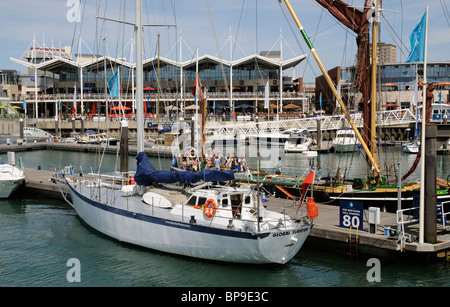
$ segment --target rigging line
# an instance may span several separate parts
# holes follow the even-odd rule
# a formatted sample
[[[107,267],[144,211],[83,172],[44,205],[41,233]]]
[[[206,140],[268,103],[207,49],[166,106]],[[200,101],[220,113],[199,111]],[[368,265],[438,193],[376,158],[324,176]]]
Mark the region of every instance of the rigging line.
[[[441,6],[442,6],[442,10],[446,19],[447,23],[450,29],[450,24],[448,8],[446,6],[445,2],[442,0],[440,0]]]
[[[400,0],[401,12],[402,12],[401,15],[401,30],[400,37],[403,37],[403,27],[404,23],[403,18],[404,14],[403,16],[403,0]],[[401,55],[400,58],[400,62],[403,62],[403,59]]]
[[[242,3],[240,14],[237,30],[236,28],[235,41],[235,43],[233,47],[232,56],[232,58],[234,58],[235,50],[237,44],[238,36],[240,29],[242,19],[243,15],[243,11],[245,2],[245,0],[243,0]]]
[[[255,41],[256,49],[256,53],[258,53],[258,0],[255,0],[255,23],[256,39],[256,43]]]
[[[297,28],[294,29],[292,25],[292,21],[290,17],[289,19],[288,16],[286,12],[286,8],[283,6],[281,2],[279,2],[279,5],[281,10],[290,29],[296,42],[303,54],[306,54],[305,50],[300,42]],[[307,57],[306,62],[306,64],[310,69],[314,76],[314,77],[318,77],[318,74],[315,69],[310,60],[310,57]],[[303,76],[305,75],[306,69],[303,72]]]
[[[386,23],[388,26],[387,30],[391,35],[391,37],[396,43],[399,47],[403,55],[408,55],[404,52],[404,48],[406,49],[408,54],[409,54],[410,51],[408,51],[409,49],[403,42],[401,38],[400,38],[392,27],[388,20],[384,17],[384,14],[380,14],[380,15]],[[395,35],[400,42],[401,43],[397,43],[397,41],[392,35],[392,34],[396,34]],[[402,47],[403,46],[403,49]]]
[[[215,29],[213,20],[208,0],[206,0],[206,3],[208,10],[209,17],[213,34],[215,43],[216,44],[216,48],[218,51],[218,55],[220,59],[222,58],[221,55],[219,48],[218,42]],[[232,89],[229,89],[227,76],[225,75],[225,71],[222,63],[220,63],[222,76],[223,80],[224,80],[225,86],[228,90],[227,91],[230,96],[231,90]],[[232,107],[231,104],[230,107]]]

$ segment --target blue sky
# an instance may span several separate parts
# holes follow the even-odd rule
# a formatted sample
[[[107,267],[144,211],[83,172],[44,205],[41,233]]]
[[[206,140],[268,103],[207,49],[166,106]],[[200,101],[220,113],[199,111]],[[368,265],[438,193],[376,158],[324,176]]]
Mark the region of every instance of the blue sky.
[[[177,28],[146,28],[144,36],[145,44],[145,55],[149,57],[155,55],[157,33],[161,36],[161,55],[178,61],[179,47],[176,43],[179,38],[180,30],[183,41],[183,61],[194,58],[197,46],[200,55],[207,54],[218,56],[226,60],[230,59],[230,45],[226,43],[230,33],[237,42],[232,44],[234,60],[263,50],[280,50],[280,32],[284,38],[283,51],[285,59],[305,53],[309,56],[309,50],[294,27],[292,20],[284,11],[277,0],[143,0],[143,21],[147,24],[176,24]],[[68,22],[67,15],[71,7],[67,5],[78,0],[18,0],[12,1],[0,0],[0,69],[17,69],[23,72],[23,67],[10,61],[9,57],[22,59],[25,51],[30,45],[34,36],[39,44],[54,47],[75,45],[80,34],[83,40],[82,52],[103,54],[102,38],[106,38],[108,55],[115,56],[120,54],[130,60],[130,50],[129,43],[133,31],[132,27],[95,19],[96,15],[114,19],[123,19],[134,23],[134,1],[116,0],[80,0],[82,9],[82,23]],[[450,20],[445,19],[449,16],[450,5],[447,0],[384,0],[381,30],[381,41],[397,45],[397,61],[405,61],[410,48],[408,37],[425,10],[425,6],[429,5],[428,61],[441,61],[450,60]],[[354,64],[356,48],[355,36],[337,23],[334,18],[313,0],[291,0],[292,5],[327,69]],[[306,82],[311,81],[321,73],[311,56],[309,65],[304,61],[300,69],[289,73],[303,76]],[[347,0],[348,4],[361,7],[364,0]]]

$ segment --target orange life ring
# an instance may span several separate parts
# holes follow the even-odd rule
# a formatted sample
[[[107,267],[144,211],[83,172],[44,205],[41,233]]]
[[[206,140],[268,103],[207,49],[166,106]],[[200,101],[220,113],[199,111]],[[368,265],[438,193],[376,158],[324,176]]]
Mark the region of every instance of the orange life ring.
[[[204,214],[208,217],[212,218],[215,214],[217,209],[217,205],[214,199],[208,199],[205,203],[203,207]]]

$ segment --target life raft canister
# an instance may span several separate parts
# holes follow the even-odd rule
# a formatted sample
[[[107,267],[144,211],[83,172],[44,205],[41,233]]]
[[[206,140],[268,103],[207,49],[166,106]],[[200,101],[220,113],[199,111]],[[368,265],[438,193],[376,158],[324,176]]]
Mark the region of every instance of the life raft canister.
[[[314,199],[314,197],[308,197],[307,200],[307,211],[310,218],[310,219],[314,219],[318,217],[318,207],[315,202]]]
[[[215,214],[217,209],[217,205],[214,199],[208,199],[205,203],[203,207],[204,214],[208,217],[212,218]]]

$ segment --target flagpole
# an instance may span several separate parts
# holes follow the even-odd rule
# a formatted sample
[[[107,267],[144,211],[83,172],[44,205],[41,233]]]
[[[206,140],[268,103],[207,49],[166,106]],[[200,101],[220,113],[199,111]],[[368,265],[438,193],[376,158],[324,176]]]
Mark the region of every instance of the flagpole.
[[[198,60],[199,50],[197,46],[196,55],[196,80],[194,84],[195,88],[195,122],[198,123],[198,90],[200,85],[198,81],[199,81],[198,70]],[[195,144],[194,148],[198,149],[199,148],[198,143],[198,137],[199,130],[198,132],[198,127],[196,124],[195,132],[194,137],[195,135],[194,146]]]
[[[422,109],[422,116],[421,139],[421,155],[420,159],[421,169],[421,185],[420,192],[419,227],[419,244],[424,244],[424,224],[425,190],[425,136],[426,114],[426,98],[427,76],[427,38],[428,16],[428,6],[426,6],[425,31],[425,37],[424,60],[424,72],[423,74],[424,78],[422,94],[423,98]]]

